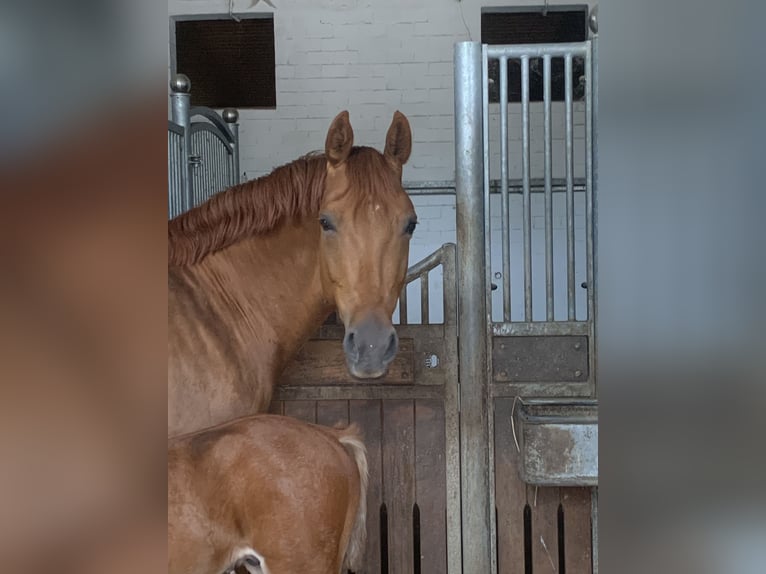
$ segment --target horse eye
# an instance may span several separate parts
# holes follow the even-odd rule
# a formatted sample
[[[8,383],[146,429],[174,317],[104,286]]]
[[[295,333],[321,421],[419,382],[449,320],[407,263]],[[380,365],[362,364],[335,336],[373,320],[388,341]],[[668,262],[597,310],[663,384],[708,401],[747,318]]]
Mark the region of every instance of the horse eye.
[[[328,218],[324,217],[320,217],[319,222],[321,226],[324,231],[334,231],[335,229],[334,225],[332,224]]]
[[[414,232],[417,224],[417,221],[410,221],[407,226],[405,230],[405,233],[409,235],[413,235]]]

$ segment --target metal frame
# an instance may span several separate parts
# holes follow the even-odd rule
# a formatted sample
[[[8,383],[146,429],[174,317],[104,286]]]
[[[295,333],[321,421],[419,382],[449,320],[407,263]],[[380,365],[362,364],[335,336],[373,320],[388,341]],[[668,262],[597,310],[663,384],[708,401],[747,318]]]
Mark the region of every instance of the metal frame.
[[[240,182],[239,167],[239,133],[238,112],[232,108],[225,108],[220,115],[212,109],[205,107],[191,107],[190,89],[192,84],[184,74],[176,74],[170,83],[172,120],[168,123],[169,218],[174,217],[211,197],[216,193]],[[202,118],[196,122],[192,118]]]
[[[464,541],[471,541],[464,549],[464,573],[496,572],[495,517],[486,511],[495,506],[493,473],[486,470],[494,468],[494,421],[486,405],[496,397],[595,397],[596,228],[595,212],[596,148],[596,38],[584,42],[541,45],[490,46],[471,41],[455,44],[455,81],[456,197],[458,252],[459,342],[461,397],[461,477]],[[493,383],[492,338],[516,336],[588,336],[588,381],[569,381],[553,383]],[[553,192],[566,194],[567,280],[567,320],[554,320],[553,263]],[[557,180],[552,177],[551,59],[563,57],[565,64],[566,178]],[[511,180],[508,157],[507,61],[512,59],[520,60],[522,76],[522,180]],[[543,59],[544,177],[535,181],[530,176],[530,146],[529,61],[534,58]],[[531,195],[533,191],[544,194],[545,320],[533,321],[532,309]],[[522,194],[524,312],[521,321],[511,316],[511,288],[509,194]],[[578,321],[575,306],[574,191],[585,194],[587,319]],[[502,322],[492,322],[491,261],[490,196],[493,192],[501,195],[502,269]],[[585,101],[585,179],[574,179],[573,58],[584,59]],[[490,181],[490,158],[488,72],[489,60],[499,60],[500,180]],[[407,186],[411,195],[450,194],[450,182],[432,182]],[[597,515],[593,502],[594,572],[597,572]]]

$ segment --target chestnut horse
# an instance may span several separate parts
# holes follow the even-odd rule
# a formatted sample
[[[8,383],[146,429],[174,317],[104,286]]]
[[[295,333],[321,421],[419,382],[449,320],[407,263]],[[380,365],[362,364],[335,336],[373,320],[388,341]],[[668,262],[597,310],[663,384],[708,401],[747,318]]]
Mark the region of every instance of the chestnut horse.
[[[406,116],[396,111],[386,137],[384,153],[368,147],[355,147],[347,111],[335,117],[326,136],[325,153],[306,156],[274,170],[271,174],[223,191],[205,203],[168,222],[169,291],[168,376],[168,430],[170,437],[268,409],[278,377],[299,349],[335,309],[345,326],[344,349],[349,373],[362,380],[383,377],[399,346],[391,318],[406,275],[410,238],[417,223],[413,205],[401,184],[402,170],[411,153],[411,132]]]
[[[287,417],[272,415],[256,415],[168,440],[168,574],[218,574],[247,571],[256,574],[340,574],[341,568],[358,571],[364,548],[366,511],[367,461],[364,447],[353,426],[343,430],[325,428]]]

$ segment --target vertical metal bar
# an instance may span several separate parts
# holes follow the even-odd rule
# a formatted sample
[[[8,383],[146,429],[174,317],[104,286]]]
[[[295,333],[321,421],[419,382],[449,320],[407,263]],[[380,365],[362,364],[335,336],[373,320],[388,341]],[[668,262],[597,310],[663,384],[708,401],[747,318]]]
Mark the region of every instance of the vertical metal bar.
[[[595,291],[593,284],[593,158],[592,152],[593,138],[593,100],[591,94],[593,74],[591,70],[592,59],[590,48],[585,53],[585,254],[586,280],[588,284],[588,321],[593,320],[593,295]]]
[[[185,201],[184,210],[190,209],[193,200],[191,176],[190,171],[189,156],[191,148],[190,111],[190,90],[191,84],[189,78],[182,74],[176,74],[171,81],[172,118],[175,123],[182,127],[184,131],[182,151],[183,158],[182,181],[183,193]]]
[[[591,487],[591,525],[592,565],[592,574],[598,574],[598,562],[599,558],[598,547],[598,487]]]
[[[400,296],[399,305],[400,325],[408,325],[408,310],[407,295],[407,291],[408,283],[403,286]]]
[[[490,154],[489,131],[489,64],[486,45],[482,45],[482,113],[483,171],[483,200],[485,208],[484,213],[485,257],[485,285],[491,285],[492,280],[491,245],[491,228],[490,197]],[[491,291],[487,290],[485,303],[487,315],[488,334],[492,321],[492,298]]]
[[[491,571],[489,470],[487,388],[488,381],[486,376],[487,344],[485,260],[484,205],[482,190],[483,183],[482,48],[479,42],[460,42],[455,44],[455,116],[456,158],[455,162],[458,263],[458,342],[460,397],[461,460],[463,540],[471,542],[463,546],[463,574],[485,574]]]
[[[489,75],[488,46],[482,45],[482,115],[484,171],[484,219],[485,241],[484,263],[485,271],[485,310],[486,314],[485,329],[485,339],[488,350],[492,334],[492,295],[487,286],[491,285],[491,225],[489,176],[490,172],[489,161],[490,154],[489,139]],[[488,458],[489,462],[488,485],[489,496],[488,509],[496,508],[495,498],[494,455],[494,424],[494,416],[487,416]],[[496,525],[496,517],[494,512],[489,511],[490,574],[497,574]],[[492,370],[491,354],[487,353],[485,361],[485,380],[490,382]],[[493,411],[492,406],[490,402],[490,410]]]
[[[444,388],[445,432],[446,446],[445,450],[446,486],[447,574],[462,574],[460,475],[460,451],[459,396],[457,329],[457,313],[455,244],[447,244],[442,247],[442,255],[444,295],[443,307],[444,317],[444,349],[445,355],[443,363],[445,378]]]
[[[567,239],[567,283],[568,321],[575,321],[575,260],[574,237],[574,204],[573,181],[573,121],[572,98],[572,55],[568,53],[565,57],[565,96],[566,118],[566,217]]]
[[[543,60],[544,136],[544,177],[545,211],[545,250],[546,272],[546,321],[554,321],[553,257],[553,227],[552,182],[552,144],[551,121],[551,55],[545,55]]]
[[[524,275],[524,294],[525,306],[524,321],[532,321],[532,272],[531,249],[531,207],[530,184],[530,158],[529,115],[529,57],[525,55],[521,57],[522,121],[522,179],[523,201],[523,221]]]
[[[592,60],[589,96],[592,100],[592,143],[589,151],[592,155],[592,188],[591,192],[592,202],[592,229],[591,233],[592,247],[591,255],[593,259],[592,272],[592,282],[589,286],[592,298],[592,314],[589,315],[591,344],[589,352],[592,393],[594,397],[598,397],[597,372],[597,352],[596,335],[598,316],[598,260],[597,256],[598,246],[598,77],[598,60],[597,7],[596,15],[591,18],[594,34],[591,42]],[[594,574],[597,574],[597,562]]]
[[[499,76],[500,84],[499,88],[500,118],[501,178],[501,212],[502,240],[503,298],[503,320],[508,323],[511,319],[511,289],[510,244],[509,197],[508,182],[509,178],[508,153],[508,76],[507,72],[508,60],[502,56],[499,60]]]

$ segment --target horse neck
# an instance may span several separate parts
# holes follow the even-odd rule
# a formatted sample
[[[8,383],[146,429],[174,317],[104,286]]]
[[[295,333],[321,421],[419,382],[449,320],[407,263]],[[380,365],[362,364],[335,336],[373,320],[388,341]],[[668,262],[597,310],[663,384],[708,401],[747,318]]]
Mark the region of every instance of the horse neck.
[[[324,295],[319,270],[319,245],[318,227],[306,221],[287,223],[271,233],[246,239],[204,259],[199,266],[200,272],[208,278],[209,286],[223,296],[226,301],[221,316],[232,329],[241,329],[244,341],[255,341],[258,348],[248,350],[257,354],[254,360],[271,362],[263,353],[271,353],[276,369],[281,370],[297,351],[333,310],[334,306]]]

